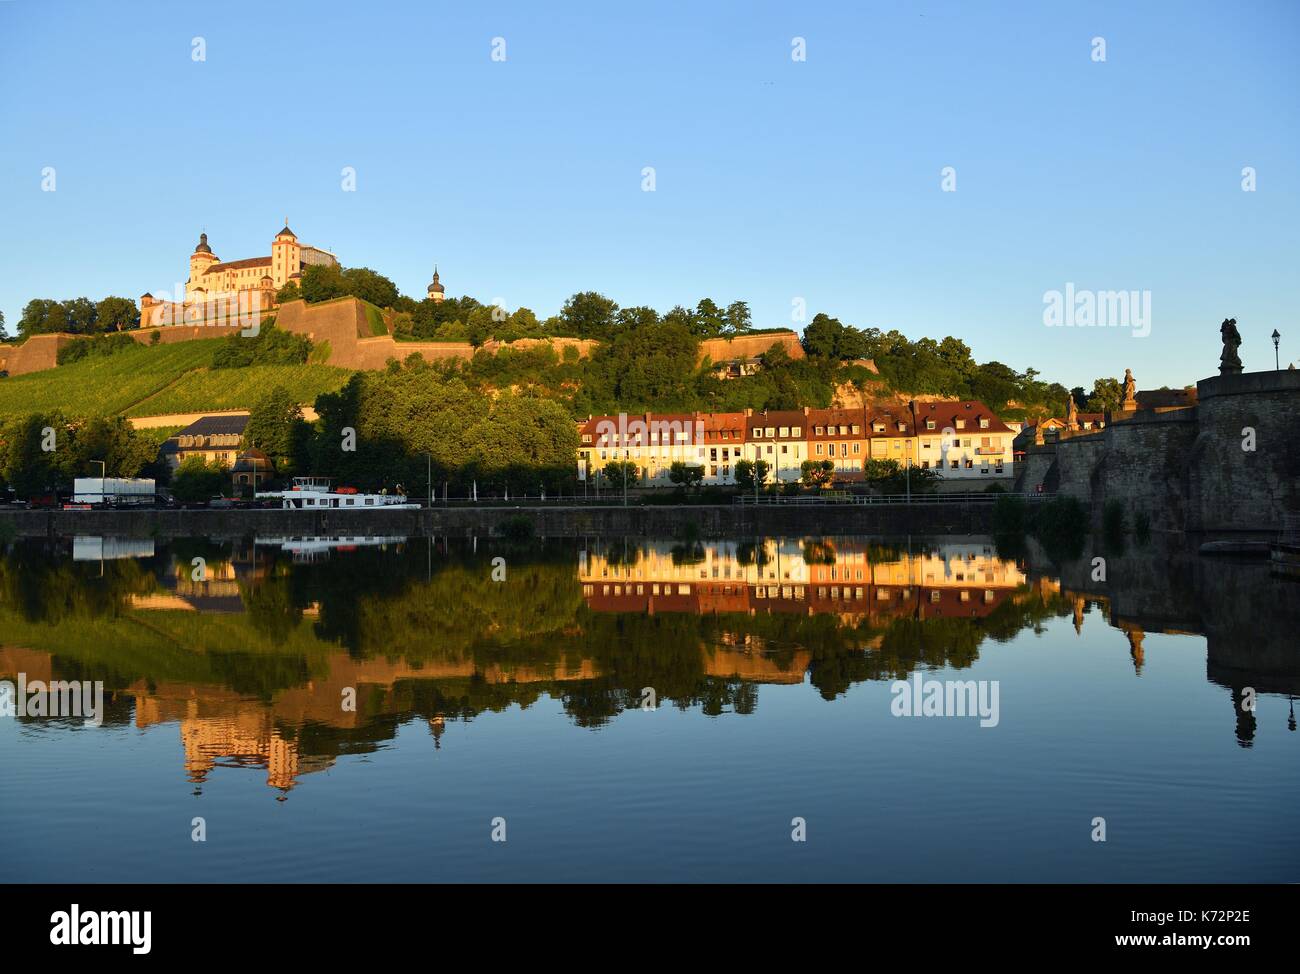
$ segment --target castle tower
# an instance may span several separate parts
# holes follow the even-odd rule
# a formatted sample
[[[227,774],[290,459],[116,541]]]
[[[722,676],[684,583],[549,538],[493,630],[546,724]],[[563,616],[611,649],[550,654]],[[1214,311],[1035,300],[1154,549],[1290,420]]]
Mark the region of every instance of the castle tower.
[[[439,280],[439,276],[436,264],[432,280],[429,285],[427,291],[428,298],[436,303],[442,303],[445,296],[445,289]]]
[[[276,290],[273,283],[273,280],[269,274],[265,274],[260,278],[259,289],[259,309],[264,311],[269,309],[275,304]]]
[[[272,246],[271,276],[274,286],[277,290],[282,287],[301,270],[301,248],[293,231],[289,228],[286,217],[285,227],[275,236]]]
[[[206,232],[200,234],[199,242],[190,258],[189,264],[190,272],[186,287],[186,298],[193,300],[206,300],[206,289],[202,283],[202,276],[211,265],[219,261],[208,244]],[[179,296],[176,296],[176,301],[185,300]]]

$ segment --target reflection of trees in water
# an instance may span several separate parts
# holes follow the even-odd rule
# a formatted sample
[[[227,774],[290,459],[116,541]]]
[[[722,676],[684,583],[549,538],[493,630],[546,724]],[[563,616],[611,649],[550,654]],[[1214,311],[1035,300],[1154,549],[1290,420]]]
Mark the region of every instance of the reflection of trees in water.
[[[130,596],[154,592],[158,586],[152,572],[153,559],[117,559],[75,562],[66,555],[65,545],[42,542],[17,542],[0,560],[0,604],[13,608],[25,622],[54,624],[66,619],[114,615],[122,610]]]
[[[831,699],[863,681],[902,678],[918,665],[969,667],[985,638],[1005,639],[1044,618],[1070,612],[1059,596],[1050,604],[1034,594],[1003,601],[986,619],[848,617],[830,613],[603,613],[588,608],[575,572],[573,545],[539,543],[525,550],[481,541],[477,554],[458,544],[437,553],[416,541],[398,550],[361,549],[317,563],[296,564],[284,553],[264,552],[256,570],[239,577],[244,614],[171,616],[165,639],[146,626],[118,626],[93,665],[114,666],[127,682],[152,678],[223,686],[264,700],[321,675],[331,648],[342,648],[356,660],[382,659],[430,669],[429,679],[400,677],[391,687],[360,687],[359,711],[369,719],[397,720],[396,715],[469,719],[477,714],[531,704],[550,694],[580,726],[598,726],[642,704],[642,687],[652,687],[660,704],[711,714],[756,712],[758,681],[709,670],[718,652],[754,651],[769,671],[800,678],[805,669],[823,697]],[[5,590],[27,587],[6,604],[26,604],[37,616],[117,617],[131,593],[148,590],[199,554],[211,561],[231,556],[225,549],[189,544],[172,546],[166,568],[126,560],[111,564],[97,592],[86,588],[83,566],[32,554],[0,563]],[[755,541],[736,545],[737,559],[762,560],[771,542]],[[507,581],[492,581],[491,557],[507,551]],[[349,729],[313,728],[315,735],[353,734]],[[440,665],[444,672],[461,667],[473,676],[436,675]],[[703,545],[683,545],[701,557]],[[147,623],[150,612],[132,614]],[[607,546],[622,553],[622,541]]]

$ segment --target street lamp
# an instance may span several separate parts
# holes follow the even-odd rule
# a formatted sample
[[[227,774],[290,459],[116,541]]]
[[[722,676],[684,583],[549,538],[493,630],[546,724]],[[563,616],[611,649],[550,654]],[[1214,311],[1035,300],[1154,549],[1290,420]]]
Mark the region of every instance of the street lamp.
[[[1276,328],[1272,334],[1272,340],[1275,347],[1275,370],[1280,371],[1279,349],[1280,339],[1280,334]]]
[[[912,440],[909,438],[906,442],[906,481],[907,503],[910,506],[910,473],[912,454]]]

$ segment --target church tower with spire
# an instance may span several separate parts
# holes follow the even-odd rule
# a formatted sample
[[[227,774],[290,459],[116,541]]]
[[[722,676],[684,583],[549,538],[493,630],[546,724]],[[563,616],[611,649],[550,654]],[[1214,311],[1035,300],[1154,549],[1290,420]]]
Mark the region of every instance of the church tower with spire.
[[[433,273],[432,281],[429,285],[427,291],[428,298],[436,303],[442,303],[445,296],[445,290],[439,279],[439,274],[437,268],[437,264]]]

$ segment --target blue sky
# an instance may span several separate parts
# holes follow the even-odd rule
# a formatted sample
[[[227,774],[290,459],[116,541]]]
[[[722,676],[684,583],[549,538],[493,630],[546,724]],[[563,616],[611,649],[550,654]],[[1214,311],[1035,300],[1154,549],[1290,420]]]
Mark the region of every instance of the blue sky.
[[[890,0],[862,3],[336,3],[184,3],[0,0],[0,305],[11,333],[28,299],[166,291],[182,280],[200,229],[224,260],[265,254],[285,215],[302,240],[390,275],[404,292],[421,296],[436,260],[448,290],[552,315],[574,290],[598,289],[624,305],[749,301],[757,326],[790,326],[795,298],[852,324],[967,340],[980,360],[996,359],[1073,386],[1132,368],[1141,388],[1184,385],[1217,370],[1221,318],[1238,318],[1246,369],[1272,368],[1271,330],[1284,333],[1283,354],[1300,361],[1300,3],[991,3]],[[1070,283],[1079,289],[1151,291],[1151,334],[1139,340],[1126,328],[1045,328],[1043,293]],[[342,167],[356,168],[356,192],[341,190]],[[956,192],[941,191],[941,169],[956,169]],[[807,61],[791,60],[793,37],[806,38]],[[43,168],[56,169],[56,192],[41,191]],[[1255,168],[1257,190],[1243,193],[1241,170]],[[644,166],[655,167],[655,192],[641,191]],[[193,37],[205,38],[206,61],[191,60]],[[1106,61],[1091,59],[1095,36],[1106,39]],[[494,37],[505,38],[505,62],[491,60]]]

